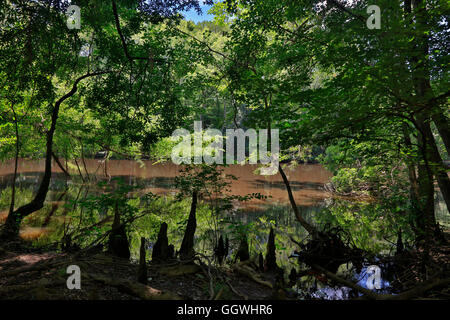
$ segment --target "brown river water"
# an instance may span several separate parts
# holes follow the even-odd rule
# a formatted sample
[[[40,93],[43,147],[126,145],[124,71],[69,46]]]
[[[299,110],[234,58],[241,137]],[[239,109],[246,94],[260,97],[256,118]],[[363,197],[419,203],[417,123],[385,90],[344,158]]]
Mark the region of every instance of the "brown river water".
[[[144,191],[162,195],[175,194],[174,181],[181,167],[170,162],[160,163],[155,163],[151,161],[115,160],[108,160],[105,168],[105,163],[96,159],[86,159],[84,163],[80,160],[77,161],[80,169],[86,181],[86,185],[100,179],[108,179],[120,177],[130,185],[138,184],[144,187]],[[232,181],[231,188],[231,194],[243,196],[254,193],[259,193],[269,198],[262,200],[252,199],[254,200],[236,204],[237,208],[242,212],[263,214],[264,208],[271,206],[283,207],[285,218],[291,220],[293,215],[289,207],[289,200],[285,186],[279,173],[272,176],[264,176],[254,173],[258,165],[245,165],[233,165],[225,168],[225,173],[234,175],[237,179]],[[330,194],[324,190],[324,185],[331,179],[331,173],[319,164],[301,164],[286,167],[285,172],[290,182],[294,198],[298,206],[306,215],[312,210],[323,207],[326,199],[330,198]],[[37,160],[19,159],[18,174],[15,186],[28,188],[37,191],[44,169],[44,159]],[[14,160],[8,160],[0,164],[0,191],[11,185],[14,171]],[[436,211],[437,217],[445,226],[450,227],[450,216],[446,208],[441,194],[437,191],[436,200]],[[61,191],[66,178],[61,169],[54,162],[52,167],[53,173],[50,191]],[[69,161],[69,171],[75,177],[80,173],[74,161]],[[46,200],[53,202],[57,199],[56,192],[50,192]],[[5,219],[6,210],[0,211],[0,222]],[[89,183],[87,176],[92,179]],[[61,159],[65,166],[65,161]]]
[[[254,173],[258,165],[235,165],[225,168],[225,173],[234,175],[237,179],[233,181],[230,187],[232,194],[243,196],[254,193],[259,193],[269,198],[262,200],[254,199],[248,202],[236,203],[235,207],[239,220],[245,224],[257,221],[261,218],[265,221],[270,220],[272,225],[276,225],[277,261],[280,265],[288,270],[296,265],[291,256],[296,247],[290,240],[291,236],[298,240],[303,239],[306,234],[296,221],[289,203],[288,195],[285,186],[279,173],[272,176],[262,176]],[[143,192],[150,192],[160,195],[172,195],[178,193],[174,186],[174,179],[178,175],[181,167],[169,162],[156,164],[150,161],[114,160],[108,160],[105,168],[105,163],[100,160],[86,158],[85,162],[77,161],[84,178],[84,183],[79,177],[79,171],[74,161],[70,161],[69,170],[73,178],[73,182],[67,182],[67,178],[59,167],[54,162],[52,180],[49,193],[46,201],[56,207],[63,204],[59,196],[63,193],[69,183],[78,184],[85,188],[101,180],[121,177],[128,185],[138,185],[144,188]],[[306,219],[312,222],[318,218],[322,217],[322,210],[329,205],[330,194],[324,190],[324,185],[331,179],[331,173],[318,164],[301,164],[294,167],[285,167],[285,172],[290,182],[294,198],[301,213]],[[23,189],[28,189],[28,198],[32,192],[36,192],[44,170],[44,160],[30,160],[20,159],[16,187]],[[6,219],[8,199],[2,199],[6,194],[1,192],[6,188],[11,186],[14,170],[14,161],[7,161],[0,164],[0,205],[0,223]],[[267,241],[267,235],[270,227],[264,222],[253,231],[254,237],[250,241],[254,252],[264,252]],[[447,211],[441,195],[437,192],[436,203],[436,212],[438,220],[445,226],[450,227],[450,216]],[[46,228],[26,225],[21,230],[21,238],[34,241],[47,232]],[[340,288],[336,289],[324,287],[317,292],[329,299],[341,299],[346,295]],[[365,272],[363,269],[361,276],[355,275],[364,287]],[[383,288],[388,287],[389,283],[383,280]]]
[[[173,191],[172,181],[178,174],[180,167],[170,162],[153,164],[150,160],[140,162],[129,160],[108,160],[106,173],[107,177],[121,177],[130,184],[134,184],[139,180],[144,181],[147,190],[157,194],[165,194]],[[231,185],[232,193],[238,195],[244,195],[258,192],[270,198],[264,201],[283,203],[289,204],[287,192],[279,173],[272,176],[262,176],[254,173],[258,165],[235,165],[225,168],[225,173],[234,175],[237,179]],[[300,206],[312,206],[326,198],[327,194],[323,189],[323,185],[330,180],[331,174],[319,164],[302,164],[291,169],[286,167],[285,172],[290,182],[296,202]],[[18,169],[18,178],[15,183],[20,184],[25,181],[38,182],[44,171],[44,160],[28,160],[20,159]],[[14,162],[10,160],[0,164],[0,188],[10,185],[14,169]],[[85,159],[86,167],[89,175],[105,176],[104,163],[95,159]],[[52,171],[56,179],[63,178],[62,171],[57,165],[53,164]],[[82,161],[78,161],[82,174],[86,177],[85,171]],[[79,173],[76,168],[69,171],[75,175]]]
[[[95,180],[121,177],[128,184],[145,186],[143,191],[161,195],[175,194],[174,181],[181,167],[170,162],[156,163],[149,161],[117,160],[108,160],[105,168],[105,163],[96,159],[86,159],[85,162],[77,160],[81,172],[87,185]],[[235,204],[235,208],[245,215],[245,221],[252,220],[256,217],[265,215],[268,206],[282,208],[281,214],[285,224],[296,224],[290,211],[288,195],[285,186],[279,173],[272,176],[264,176],[253,173],[259,166],[246,164],[226,167],[224,173],[233,175],[238,179],[231,181],[230,189],[233,195],[243,196],[254,193],[259,193],[267,197],[263,200],[253,199],[249,201]],[[290,182],[294,197],[299,208],[306,214],[310,211],[323,205],[323,201],[329,196],[323,189],[324,184],[329,181],[331,174],[319,164],[301,164],[294,167],[285,167],[285,172]],[[15,187],[32,189],[36,192],[44,170],[44,159],[37,160],[19,159],[18,174]],[[47,201],[55,204],[58,199],[57,191],[63,191],[66,177],[55,162],[52,166],[53,176]],[[0,164],[0,191],[11,185],[14,171],[14,160],[9,160]],[[39,228],[29,227],[24,227],[21,233],[22,237],[30,239],[38,237],[43,232]],[[74,160],[69,162],[69,172],[75,177],[80,174]],[[6,219],[7,210],[2,210],[0,214],[0,223]],[[91,182],[87,181],[89,176]],[[61,159],[65,166],[65,161]]]

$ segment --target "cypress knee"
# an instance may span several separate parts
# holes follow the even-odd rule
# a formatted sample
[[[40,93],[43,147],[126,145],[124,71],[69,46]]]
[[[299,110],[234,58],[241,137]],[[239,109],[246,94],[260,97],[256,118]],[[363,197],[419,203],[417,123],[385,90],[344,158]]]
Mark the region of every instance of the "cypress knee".
[[[236,259],[240,259],[238,260],[243,261],[249,260],[250,256],[249,255],[249,249],[247,239],[246,235],[242,236],[238,251],[236,255]]]
[[[147,284],[147,270],[146,259],[146,255],[145,238],[141,236],[140,256],[138,272],[138,282],[139,282],[143,284]]]
[[[259,271],[263,272],[264,270],[264,261],[262,253],[260,251],[258,258],[258,263]]]
[[[191,208],[185,232],[181,246],[180,251],[180,260],[188,260],[192,259],[195,253],[194,250],[194,237],[196,229],[196,217],[197,195],[197,191],[193,191]]]
[[[168,246],[167,257],[169,259],[173,259],[175,255],[175,251],[174,246],[175,245],[171,244]]]
[[[222,235],[219,238],[217,246],[215,249],[215,254],[218,261],[220,265],[222,264],[224,256],[225,256],[225,247]]]
[[[157,240],[153,247],[152,256],[152,261],[154,262],[158,262],[166,260],[169,258],[169,247],[167,233],[168,226],[165,222],[161,224]]]
[[[297,283],[297,279],[298,277],[297,272],[295,268],[292,268],[288,278],[289,278],[290,281],[289,284],[291,286],[295,285],[296,281]]]
[[[111,233],[109,237],[109,252],[117,256],[122,258],[129,259],[130,255],[129,244],[125,229],[125,225],[120,224],[120,216],[118,208],[118,204],[116,202],[114,220]]]
[[[227,258],[229,253],[229,240],[227,236],[225,239],[225,254],[224,258]]]
[[[278,267],[276,263],[276,255],[275,238],[273,228],[271,228],[267,245],[266,262],[265,270],[268,271],[277,271]]]

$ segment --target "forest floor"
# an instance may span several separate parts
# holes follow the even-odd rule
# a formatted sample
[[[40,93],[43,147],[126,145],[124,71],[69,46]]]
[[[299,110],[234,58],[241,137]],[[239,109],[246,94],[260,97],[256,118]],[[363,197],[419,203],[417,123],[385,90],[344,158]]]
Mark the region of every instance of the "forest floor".
[[[224,267],[219,269],[193,263],[187,264],[173,263],[169,265],[155,265],[149,264],[147,269],[148,279],[147,285],[140,284],[137,280],[138,264],[101,252],[82,252],[71,254],[52,252],[43,252],[42,250],[18,244],[14,247],[0,248],[0,300],[10,299],[31,300],[120,300],[147,299],[178,299],[197,300],[216,299],[239,300],[248,299],[257,300],[272,299],[274,290],[270,286],[270,276],[266,279],[256,276],[258,282],[233,270]],[[68,290],[67,285],[67,279],[71,274],[66,273],[69,265],[76,265],[80,267],[81,275],[81,290]],[[214,282],[209,281],[214,274]]]
[[[0,300],[16,299],[23,300],[147,300],[170,299],[201,300],[235,300],[298,299],[291,289],[275,289],[276,275],[259,272],[255,263],[250,261],[229,266],[218,267],[196,262],[182,264],[176,261],[169,264],[147,264],[147,285],[137,282],[138,264],[105,253],[98,250],[81,251],[74,253],[64,253],[33,247],[22,240],[0,247]],[[418,257],[421,253],[417,251],[408,254],[408,263],[404,265],[403,283],[401,292],[406,292],[421,282],[415,275],[420,266],[413,261],[420,261],[412,256]],[[450,241],[431,250],[430,257],[435,270],[448,270],[450,263]],[[426,292],[418,290],[419,294],[408,295],[408,299],[450,299],[450,288],[446,285]],[[76,265],[80,267],[81,275],[81,290],[68,290],[67,280],[71,274],[66,273],[69,265]],[[444,279],[448,284],[448,273],[444,271]],[[430,275],[435,273],[430,268]]]

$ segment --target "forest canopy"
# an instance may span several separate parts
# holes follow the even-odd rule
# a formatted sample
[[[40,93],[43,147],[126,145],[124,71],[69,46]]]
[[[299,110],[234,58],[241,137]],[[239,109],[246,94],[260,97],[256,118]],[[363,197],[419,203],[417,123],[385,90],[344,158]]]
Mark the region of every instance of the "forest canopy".
[[[258,256],[257,272],[274,272],[272,289],[281,287],[276,255],[285,245],[276,246],[274,231],[292,240],[291,233],[263,214],[265,254],[252,246],[251,224],[229,222],[243,203],[268,200],[265,191],[267,180],[255,177],[256,192],[240,195],[227,169],[243,162],[260,163],[247,169],[255,175],[264,171],[268,156],[276,167],[277,188],[281,188],[294,223],[305,233],[305,242],[294,241],[297,263],[342,285],[349,285],[336,274],[340,266],[350,261],[360,271],[364,263],[386,255],[388,243],[393,244],[397,255],[403,254],[402,271],[414,269],[416,282],[436,281],[436,288],[448,283],[448,270],[435,259],[448,243],[450,200],[450,121],[449,94],[450,2],[443,0],[366,1],[246,0],[201,1],[97,0],[58,1],[50,0],[0,0],[0,156],[1,176],[0,221],[0,244],[17,242],[23,228],[39,214],[48,227],[58,209],[51,198],[59,181],[67,187],[58,202],[65,198],[64,225],[55,226],[51,244],[60,251],[83,250],[103,244],[109,253],[128,259],[139,251],[145,266],[146,238],[155,237],[152,261],[193,260],[200,256],[195,230],[208,229],[201,237],[211,241],[210,257],[197,262],[203,268],[213,260],[219,267],[233,251],[233,263]],[[108,175],[108,164],[116,160],[132,160],[144,166],[144,162],[169,163],[177,143],[174,131],[193,132],[188,148],[178,148],[189,157],[188,165],[178,167],[175,177],[163,174],[162,180],[173,181],[178,194],[169,200]],[[317,188],[327,193],[327,203],[310,218],[302,208],[297,191],[309,187],[306,182],[291,181],[296,165],[318,163],[329,172],[330,179]],[[194,150],[212,142],[194,138],[209,130],[221,150],[231,141],[232,157],[214,164],[195,162]],[[43,160],[41,173],[28,189],[21,184],[21,160]],[[389,292],[408,299],[424,293],[416,283],[405,283],[395,270],[399,286]],[[235,157],[234,137],[227,139],[227,132],[240,129],[248,134],[248,143],[243,137],[242,156]],[[201,13],[205,6],[214,19],[195,23],[185,18],[186,11]],[[176,227],[183,230],[178,248],[170,247],[166,234]],[[267,143],[268,148],[253,152],[251,132],[267,132],[266,141],[254,134],[254,143]],[[369,298],[386,298],[386,292],[374,293],[355,284],[352,288]],[[101,159],[96,171],[88,169],[87,159]],[[239,265],[232,270],[248,276],[250,267]],[[171,212],[179,221],[167,219],[163,212]],[[438,275],[431,279],[424,265]],[[218,293],[210,286],[207,290],[213,298]],[[271,281],[258,278],[259,284]],[[82,213],[91,212],[87,220]],[[419,260],[422,267],[413,268]]]

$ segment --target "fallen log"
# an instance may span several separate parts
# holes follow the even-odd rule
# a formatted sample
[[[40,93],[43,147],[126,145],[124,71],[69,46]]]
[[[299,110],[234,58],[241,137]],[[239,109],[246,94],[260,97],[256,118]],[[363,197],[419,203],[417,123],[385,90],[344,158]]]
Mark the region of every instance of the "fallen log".
[[[160,274],[164,275],[168,277],[173,277],[191,274],[194,274],[202,271],[202,268],[198,265],[194,263],[190,263],[188,264],[184,264],[165,268],[160,271]]]
[[[262,285],[270,288],[273,289],[273,284],[260,278],[253,270],[248,267],[244,265],[236,264],[233,268],[236,272],[249,278],[255,282]]]
[[[89,274],[89,277],[93,280],[101,283],[105,285],[115,287],[121,292],[137,297],[143,300],[181,300],[182,298],[174,293],[168,292],[164,292],[146,285],[138,283],[134,283],[128,280],[122,279],[111,279],[105,276],[97,274]]]

